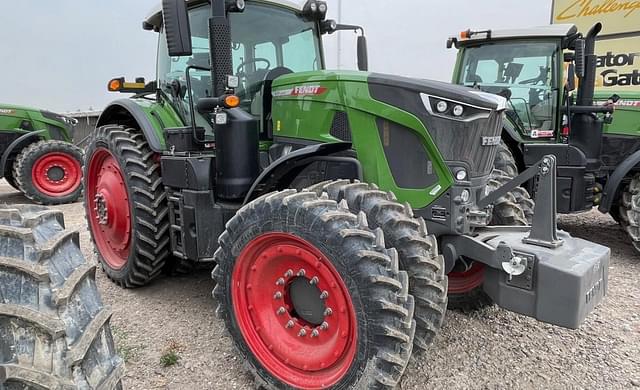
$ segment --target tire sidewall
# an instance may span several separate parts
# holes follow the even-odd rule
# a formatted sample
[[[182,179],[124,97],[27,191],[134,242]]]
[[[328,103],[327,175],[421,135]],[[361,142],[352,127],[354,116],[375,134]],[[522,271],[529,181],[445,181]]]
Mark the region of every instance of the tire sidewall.
[[[245,229],[238,239],[232,243],[231,253],[226,254],[234,261],[220,264],[222,272],[230,277],[225,277],[224,294],[225,305],[228,309],[229,323],[228,329],[232,334],[232,338],[243,356],[255,368],[262,379],[273,386],[281,381],[268,372],[258,361],[254,356],[241,333],[234,310],[232,294],[230,283],[237,258],[247,244],[261,235],[268,233],[287,233],[295,235],[310,243],[326,256],[340,275],[348,291],[355,312],[357,324],[357,338],[356,354],[348,371],[339,382],[331,388],[348,388],[350,384],[356,383],[362,375],[367,363],[373,356],[373,352],[369,347],[370,341],[364,324],[368,323],[367,312],[366,304],[361,298],[358,286],[354,279],[355,275],[349,274],[349,269],[345,265],[352,259],[338,247],[332,247],[325,241],[321,241],[322,233],[309,231],[306,227],[289,225],[278,215],[272,215],[268,217],[272,223],[259,225],[257,222],[250,225],[245,225]],[[284,388],[294,388],[288,386]]]
[[[116,144],[113,140],[103,136],[103,132],[98,131],[90,141],[87,147],[85,157],[85,163],[83,169],[83,182],[86,192],[85,196],[88,196],[89,167],[91,159],[97,150],[102,148],[106,149],[110,152],[117,163],[123,178],[127,192],[128,202],[131,217],[130,218],[131,227],[130,232],[130,251],[125,265],[120,269],[114,269],[105,261],[97,246],[93,230],[89,225],[89,229],[95,249],[103,269],[109,277],[115,280],[122,280],[129,274],[130,268],[134,266],[135,250],[137,246],[137,236],[134,234],[133,223],[136,220],[137,212],[134,206],[131,190],[130,179],[123,168],[126,164],[117,148]],[[87,218],[92,218],[93,212],[89,206],[89,199],[86,199],[84,203]]]

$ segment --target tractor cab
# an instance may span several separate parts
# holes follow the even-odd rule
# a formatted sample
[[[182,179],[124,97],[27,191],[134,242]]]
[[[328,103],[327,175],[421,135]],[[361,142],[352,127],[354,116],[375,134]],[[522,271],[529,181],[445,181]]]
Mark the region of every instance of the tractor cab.
[[[503,96],[508,100],[507,122],[523,139],[543,141],[560,139],[563,135],[562,130],[567,122],[567,116],[561,114],[560,109],[566,96],[565,91],[566,78],[561,70],[564,64],[563,51],[571,47],[579,36],[575,25],[556,25],[541,28],[494,31],[464,31],[459,38],[452,38],[448,41],[450,46],[454,44],[460,49],[460,53],[454,76],[455,83]]]
[[[324,60],[322,55],[319,24],[314,20],[305,18],[299,11],[279,4],[259,3],[252,2],[247,4],[243,13],[229,13],[229,21],[232,31],[232,73],[237,79],[236,95],[240,98],[239,106],[258,118],[262,117],[264,96],[263,89],[265,82],[285,73],[319,70],[324,68]],[[160,37],[158,59],[158,87],[166,99],[171,102],[187,123],[191,124],[189,109],[193,102],[205,97],[213,97],[209,40],[209,20],[211,12],[208,3],[191,5],[188,11],[191,34],[192,54],[188,56],[170,56],[168,51],[166,29],[160,28]],[[195,119],[197,125],[211,130],[211,124],[201,113],[196,112]],[[147,21],[152,24],[159,17],[156,15]]]
[[[163,22],[163,14],[160,6],[142,23],[145,29],[157,31],[160,35],[157,62],[158,89],[163,98],[170,103],[186,124],[204,128],[210,139],[214,139],[212,124],[208,114],[193,108],[200,99],[218,96],[212,89],[213,77],[218,77],[226,83],[229,76],[233,84],[224,86],[231,88],[239,99],[238,106],[258,120],[262,139],[267,139],[267,133],[271,131],[269,117],[271,105],[271,85],[274,79],[285,74],[323,70],[325,66],[322,44],[322,35],[341,29],[358,30],[359,26],[341,26],[330,20],[325,20],[328,6],[322,1],[310,1],[303,5],[290,1],[239,2],[227,7],[228,24],[231,31],[231,62],[228,74],[217,74],[211,63],[209,33],[211,8],[208,2],[188,1],[187,6],[191,52],[170,53],[168,31]]]
[[[594,90],[596,71],[595,41],[603,26],[597,23],[584,36],[573,24],[562,24],[511,30],[468,30],[448,40],[447,48],[456,47],[459,51],[453,78],[454,83],[502,96],[508,101],[502,138],[503,150],[514,162],[507,165],[514,175],[534,164],[544,155],[552,154],[558,157],[558,205],[560,213],[588,210],[599,203],[602,148],[605,123],[611,123],[613,105],[594,106]],[[529,189],[534,193],[535,187],[530,183]]]

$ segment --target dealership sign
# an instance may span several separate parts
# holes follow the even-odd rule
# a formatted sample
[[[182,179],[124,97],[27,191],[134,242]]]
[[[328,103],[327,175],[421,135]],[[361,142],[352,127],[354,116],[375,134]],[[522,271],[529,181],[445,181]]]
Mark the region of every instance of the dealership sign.
[[[575,24],[584,35],[595,23],[602,22],[603,28],[596,45],[597,67],[596,89],[600,91],[619,91],[640,92],[640,0],[553,0],[552,23],[558,24],[562,23]]]
[[[640,32],[640,0],[554,0],[553,7],[552,24],[558,24],[565,23],[576,24],[580,31],[587,32],[594,24],[599,22],[603,24],[602,36],[625,33]]]

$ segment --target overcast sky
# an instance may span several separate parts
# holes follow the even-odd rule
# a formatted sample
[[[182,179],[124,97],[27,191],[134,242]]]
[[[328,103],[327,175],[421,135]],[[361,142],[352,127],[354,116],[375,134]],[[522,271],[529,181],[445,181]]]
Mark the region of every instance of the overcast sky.
[[[141,75],[152,81],[155,77],[156,33],[141,30],[141,22],[158,0],[47,0],[21,0],[17,1],[2,1],[0,5],[0,65],[1,73],[0,102],[32,106],[62,112],[102,108],[117,96],[106,92],[107,81],[113,77],[125,76],[130,79]],[[468,28],[509,28],[549,24],[551,0],[520,1],[506,0],[464,0],[450,1],[414,0],[342,0],[342,23],[365,25],[369,44],[370,70],[380,72],[449,81],[456,51],[445,49],[446,38]],[[353,33],[343,32],[339,37],[329,37],[326,42],[327,62],[330,69],[338,66],[337,39],[342,40],[341,68],[355,69],[355,41]],[[339,0],[329,0],[330,17],[337,18]]]

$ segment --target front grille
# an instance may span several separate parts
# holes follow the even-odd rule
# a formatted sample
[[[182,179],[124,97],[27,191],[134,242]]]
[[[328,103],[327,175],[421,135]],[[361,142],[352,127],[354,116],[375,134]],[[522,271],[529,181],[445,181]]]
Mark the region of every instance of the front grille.
[[[489,175],[493,169],[495,156],[497,152],[497,145],[483,146],[483,136],[492,138],[501,136],[503,118],[502,114],[494,111],[488,118],[475,120],[470,122],[462,122],[431,116],[425,118],[428,131],[446,162],[463,162],[470,167],[469,177],[479,177]]]

